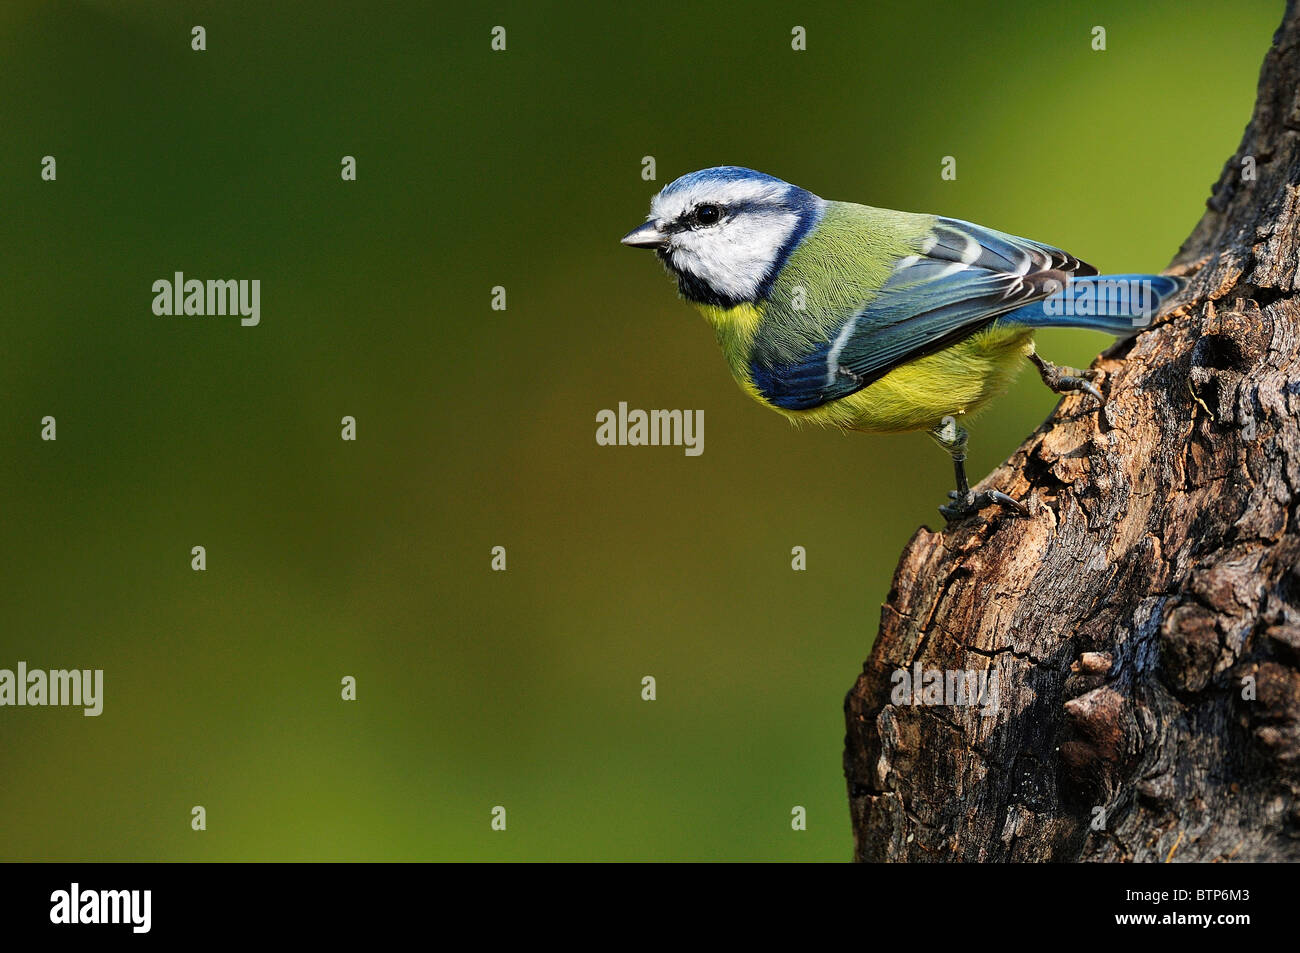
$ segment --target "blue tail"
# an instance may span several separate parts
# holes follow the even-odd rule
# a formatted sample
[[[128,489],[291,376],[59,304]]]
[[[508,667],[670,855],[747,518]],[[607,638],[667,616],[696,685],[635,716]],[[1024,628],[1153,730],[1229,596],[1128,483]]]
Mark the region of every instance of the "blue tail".
[[[1063,291],[1005,314],[998,320],[1033,327],[1066,327],[1098,330],[1121,336],[1133,335],[1149,325],[1164,303],[1186,285],[1185,279],[1161,275],[1132,274],[1080,277],[1074,277]]]

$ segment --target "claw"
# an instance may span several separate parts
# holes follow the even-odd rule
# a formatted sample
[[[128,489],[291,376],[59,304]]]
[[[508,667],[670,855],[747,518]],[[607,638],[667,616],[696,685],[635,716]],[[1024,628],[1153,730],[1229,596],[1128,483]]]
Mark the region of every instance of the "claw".
[[[1043,359],[1036,354],[1030,354],[1029,358],[1036,366],[1044,383],[1057,394],[1086,393],[1094,398],[1103,405],[1106,400],[1101,393],[1091,382],[1099,377],[1099,372],[1095,368],[1081,371],[1071,368],[1057,365]]]
[[[982,508],[992,505],[996,505],[1009,508],[1014,510],[1023,516],[1029,516],[1029,508],[1021,502],[1000,491],[988,490],[977,494],[977,505]]]
[[[1085,378],[1072,376],[1061,377],[1057,386],[1061,389],[1057,392],[1071,391],[1078,391],[1086,393],[1092,396],[1100,403],[1105,403],[1105,399],[1098,389]]]
[[[940,513],[950,522],[954,522],[976,513],[990,506],[998,506],[1008,508],[1026,516],[1030,513],[1024,504],[997,490],[985,490],[977,493],[969,490],[964,494],[951,490],[948,495],[954,502],[939,507]]]

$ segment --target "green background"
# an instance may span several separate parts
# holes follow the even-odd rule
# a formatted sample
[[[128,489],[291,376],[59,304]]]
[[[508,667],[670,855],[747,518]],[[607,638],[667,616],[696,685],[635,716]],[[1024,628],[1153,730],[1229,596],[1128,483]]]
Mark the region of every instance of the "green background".
[[[657,189],[685,171],[718,164],[747,164],[830,197],[959,217],[1062,246],[1106,271],[1160,270],[1199,218],[1209,186],[1238,142],[1281,3],[1084,3],[592,5],[497,4],[487,12],[429,4],[54,2],[0,5],[0,281],[4,294],[0,485],[0,667],[104,668],[105,712],[96,719],[66,708],[0,708],[0,859],[848,859],[852,845],[841,769],[842,701],[867,653],[899,551],[920,523],[936,527],[951,468],[925,436],[865,437],[794,429],[738,392],[705,325],[650,256],[618,245]],[[262,325],[244,329],[235,318],[153,316],[151,283],[178,270],[190,277],[261,279]],[[597,447],[594,414],[621,401],[638,408],[703,408],[705,449]],[[1056,398],[1028,373],[973,429],[972,476],[988,473],[1051,411]],[[1046,332],[1040,352],[1085,367],[1107,339],[1087,332]],[[489,30],[507,26],[508,51],[491,53]],[[508,572],[489,571],[494,545],[508,548]],[[489,830],[492,806],[508,808],[508,831]],[[342,676],[358,678],[357,702],[339,700]],[[57,157],[57,182],[39,179],[41,156]],[[57,443],[38,439],[44,415],[57,417]],[[340,180],[341,156],[357,157],[358,181]],[[491,286],[507,287],[508,311],[490,310]],[[340,440],[341,416],[357,417],[358,441]],[[207,547],[208,571],[190,570],[191,546]],[[192,25],[207,28],[207,52],[190,51]],[[791,831],[792,806],[808,808],[808,831]],[[191,806],[206,806],[208,830],[190,830]],[[807,27],[808,51],[790,50],[793,25]],[[957,157],[958,180],[940,180],[942,156]],[[808,571],[791,571],[793,545],[807,547]],[[639,698],[645,674],[658,678],[658,701]],[[657,157],[658,181],[640,179],[644,155]],[[1091,50],[1092,26],[1107,28],[1107,51]]]

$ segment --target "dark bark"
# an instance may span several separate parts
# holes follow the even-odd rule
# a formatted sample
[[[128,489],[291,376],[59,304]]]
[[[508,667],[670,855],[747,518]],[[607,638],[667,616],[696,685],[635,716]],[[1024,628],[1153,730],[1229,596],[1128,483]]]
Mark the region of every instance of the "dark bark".
[[[991,510],[938,532],[920,529],[902,555],[882,617],[878,639],[847,702],[845,762],[857,859],[867,861],[1300,860],[1300,546],[1296,502],[1300,460],[1300,10],[1292,0],[1263,65],[1254,115],[1209,200],[1207,211],[1169,270],[1190,277],[1185,306],[1098,359],[1107,405],[1073,395],[983,485],[1032,502],[1029,519]],[[985,718],[978,707],[892,703],[893,673],[920,663],[923,670],[984,670],[998,674],[998,713]]]

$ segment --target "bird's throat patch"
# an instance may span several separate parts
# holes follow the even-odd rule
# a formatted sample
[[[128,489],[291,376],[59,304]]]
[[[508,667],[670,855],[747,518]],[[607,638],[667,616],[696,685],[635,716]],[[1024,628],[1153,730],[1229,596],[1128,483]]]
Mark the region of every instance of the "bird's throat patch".
[[[755,303],[746,302],[731,307],[705,304],[696,305],[720,337],[725,335],[743,338],[746,342],[751,341],[761,320],[762,312]]]

